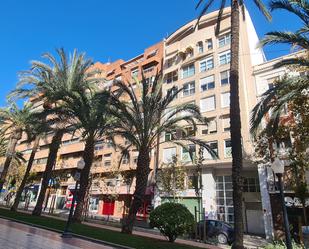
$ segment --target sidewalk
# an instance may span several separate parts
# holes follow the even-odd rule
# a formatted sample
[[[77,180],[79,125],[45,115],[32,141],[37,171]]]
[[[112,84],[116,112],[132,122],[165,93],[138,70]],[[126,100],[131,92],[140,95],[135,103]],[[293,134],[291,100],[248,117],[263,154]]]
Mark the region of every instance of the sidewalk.
[[[158,231],[154,230],[144,231],[139,231],[141,230],[145,230],[147,229],[139,228],[134,228],[133,234],[139,236],[149,238],[162,240],[167,241],[165,237],[161,235]],[[175,243],[173,244],[179,244],[191,246],[200,248],[217,249],[221,249],[221,247],[216,246],[197,242],[189,240],[181,239],[176,239]],[[84,222],[82,222],[83,224],[94,227],[111,230],[113,231],[120,232],[122,228],[113,226],[95,223],[88,221]],[[65,217],[61,217],[44,213],[42,213],[42,217],[43,216],[54,219],[63,220],[67,220],[67,218]],[[24,213],[28,214],[32,212],[29,211],[21,210],[17,210],[21,213]]]

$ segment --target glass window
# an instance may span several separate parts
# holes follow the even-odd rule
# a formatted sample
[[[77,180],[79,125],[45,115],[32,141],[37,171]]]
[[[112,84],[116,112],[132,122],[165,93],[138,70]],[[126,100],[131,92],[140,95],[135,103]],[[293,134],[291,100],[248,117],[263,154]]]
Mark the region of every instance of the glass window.
[[[224,65],[230,63],[231,58],[230,55],[230,51],[225,51],[227,52],[220,53],[219,56],[219,65]]]
[[[201,79],[200,81],[200,85],[201,89],[202,92],[207,90],[212,89],[215,87],[215,79],[214,75],[212,75]]]
[[[183,137],[194,136],[195,136],[195,132],[194,128],[190,126],[191,127],[185,127],[184,130],[186,131],[183,131]]]
[[[213,57],[210,57],[205,59],[201,61],[200,62],[200,72],[202,72],[213,69],[214,65],[214,62]]]
[[[105,160],[104,162],[104,166],[111,166],[111,160]]]
[[[200,106],[201,112],[204,112],[211,111],[215,110],[216,107],[215,102],[215,96],[211,96],[200,100]]]
[[[230,84],[230,72],[229,70],[225,70],[227,71],[220,72],[221,85],[225,85]]]
[[[224,143],[224,152],[225,158],[229,158],[232,157],[232,147],[231,140],[225,140]]]
[[[194,75],[195,73],[195,69],[194,64],[189,64],[191,65],[185,66],[182,68],[182,78],[186,78]]]
[[[198,53],[203,53],[204,51],[203,43],[204,42],[200,41],[197,43],[197,47]]]
[[[138,77],[138,74],[139,70],[137,69],[135,69],[131,71],[131,76],[134,77]]]
[[[195,92],[195,82],[193,81],[194,82],[190,82],[183,85],[183,96],[189,96],[194,94]]]
[[[243,185],[244,192],[260,192],[260,187],[258,178],[244,178],[244,187]]]
[[[206,135],[207,134],[212,134],[217,132],[217,122],[215,118],[211,119],[210,118],[208,125],[205,125],[207,126],[203,129],[202,130],[202,134]]]
[[[163,149],[163,161],[164,163],[168,163],[172,161],[173,157],[176,156],[176,147],[171,147],[173,148],[169,148]]]
[[[207,49],[209,50],[213,49],[213,44],[212,39],[207,39],[206,41],[207,45]]]
[[[229,34],[228,34],[221,36],[221,38],[220,36],[218,40],[219,46],[220,48],[231,43],[231,35]]]
[[[165,81],[166,83],[170,83],[174,82],[178,80],[178,71],[176,70],[174,71],[173,71],[169,73],[168,72],[165,76]]]
[[[174,99],[177,99],[178,98],[178,94],[175,93],[177,93],[178,89],[178,87],[175,87],[175,86],[167,90],[167,93],[171,91],[173,95],[174,94],[177,94],[175,95]]]
[[[221,106],[222,108],[229,107],[230,105],[230,93],[228,92],[224,93],[221,93]]]
[[[230,117],[228,116],[224,116],[223,118],[222,116],[222,121],[223,131],[225,132],[230,131]]]
[[[218,143],[217,141],[213,141],[208,143],[207,144],[212,151],[213,152],[218,156]],[[209,160],[211,160],[215,159],[215,157],[214,159],[212,155],[205,147],[203,150],[203,158]]]
[[[232,197],[228,197],[232,195],[232,184],[231,177],[229,176],[217,176],[216,179],[216,190],[217,196],[216,194],[217,210],[217,215],[218,215],[217,219],[223,221],[230,223],[234,223],[234,216],[233,211],[234,213]]]
[[[122,159],[122,164],[128,164],[129,162],[129,156],[128,155],[124,155]]]
[[[183,146],[182,151],[182,160],[186,162],[188,162],[192,160],[194,160],[196,152],[196,146],[193,144],[191,144],[187,146],[189,148],[184,148]]]

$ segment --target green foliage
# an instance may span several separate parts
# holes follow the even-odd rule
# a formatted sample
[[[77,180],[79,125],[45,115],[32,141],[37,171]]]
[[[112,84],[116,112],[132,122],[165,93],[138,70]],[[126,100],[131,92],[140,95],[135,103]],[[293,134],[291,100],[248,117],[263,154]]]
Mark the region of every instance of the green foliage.
[[[264,249],[286,249],[286,245],[285,244],[283,241],[276,241],[272,244],[269,244],[264,247]],[[292,248],[295,249],[304,249],[304,247],[302,245],[298,244],[293,241],[292,244]]]
[[[79,223],[74,223],[71,227],[73,233],[95,239],[109,242],[133,248],[144,249],[167,249],[165,248],[174,249],[197,249],[197,247],[186,245],[178,244],[172,244],[166,241],[145,237],[133,235],[124,234],[117,231],[106,229],[100,228],[96,226],[92,226]],[[61,233],[65,227],[66,221],[54,218],[41,216],[33,216],[27,213],[23,213],[13,212],[7,209],[0,209],[1,216],[9,219],[13,219],[32,224],[37,225],[45,229],[53,229],[57,230]]]
[[[175,198],[179,192],[185,190],[185,179],[186,175],[185,170],[183,166],[178,160],[176,156],[174,156],[171,163],[163,163],[158,174],[159,189],[163,192]]]
[[[149,217],[150,221],[150,226],[158,228],[162,234],[168,238],[170,242],[174,242],[176,238],[180,235],[191,232],[193,228],[194,224],[194,217],[190,212],[184,205],[177,203],[164,203],[151,212]]]

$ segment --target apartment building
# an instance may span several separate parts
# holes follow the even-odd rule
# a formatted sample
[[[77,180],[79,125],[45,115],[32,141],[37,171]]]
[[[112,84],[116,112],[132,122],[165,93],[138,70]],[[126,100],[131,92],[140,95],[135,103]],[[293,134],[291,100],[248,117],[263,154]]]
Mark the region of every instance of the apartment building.
[[[121,160],[121,152],[113,147],[111,142],[103,138],[95,143],[95,159],[91,171],[91,185],[88,196],[90,204],[89,209],[91,213],[99,215],[106,215],[121,218],[128,210],[130,202],[135,186],[134,171],[136,167],[138,152],[133,149],[130,152],[130,158],[124,158]],[[49,189],[45,204],[48,208],[52,206],[57,209],[70,208],[72,197],[71,192],[74,188],[75,184],[73,177],[73,170],[76,168],[77,162],[81,159],[84,148],[84,142],[78,132],[71,134],[64,134],[53,173],[52,186],[55,178],[61,186],[57,189]],[[135,78],[142,80],[142,73],[145,78],[151,82],[156,74],[162,70],[163,42],[160,42],[146,49],[143,53],[128,61],[120,60],[110,63],[95,63],[93,67],[99,69],[101,74],[96,77],[103,77],[108,81],[102,86],[111,86],[111,90],[117,90],[112,85],[113,80],[120,80],[131,83],[134,89],[136,86]],[[40,146],[34,161],[33,172],[37,172],[39,179],[44,171],[49,151],[49,147],[53,134],[49,133],[45,138],[40,141]],[[153,193],[153,186],[148,186],[146,193],[146,197],[138,216],[146,218],[150,210],[151,201]],[[24,153],[26,158],[31,152],[32,144],[27,144],[25,135],[18,146],[18,150]],[[36,197],[40,187],[39,182],[31,187],[32,195],[30,205],[35,205]],[[115,142],[124,146],[127,145],[127,141],[120,138],[115,138]],[[34,108],[38,109],[42,108],[43,103],[39,101],[35,103]],[[153,168],[155,151],[152,154],[151,168]]]
[[[205,149],[203,153],[202,182],[202,204],[208,218],[218,219],[233,223],[234,219],[233,214],[230,126],[229,111],[229,100],[230,82],[229,78],[230,60],[230,8],[224,9],[220,34],[215,36],[217,12],[210,13],[202,17],[198,26],[194,29],[197,20],[191,21],[178,29],[161,42],[145,49],[144,53],[126,61],[120,59],[111,63],[103,63],[97,62],[93,66],[103,72],[97,76],[107,78],[106,86],[111,86],[112,91],[117,90],[112,85],[113,80],[121,80],[132,83],[133,88],[137,88],[134,78],[141,79],[143,73],[150,83],[157,71],[163,73],[163,94],[174,86],[182,90],[174,101],[173,105],[184,103],[194,103],[200,107],[202,114],[209,119],[208,125],[199,125],[197,131],[193,132],[192,127],[185,127],[193,136],[203,140],[218,154],[214,159]],[[258,96],[270,86],[275,77],[282,72],[274,71],[272,66],[274,62],[266,62],[263,51],[257,48],[258,38],[249,14],[246,10],[246,18],[240,21],[240,48],[239,89],[242,129],[244,190],[243,199],[245,231],[254,233],[267,234],[267,224],[263,224],[266,218],[267,203],[263,200],[264,192],[260,190],[260,184],[261,174],[252,160],[253,147],[249,129],[250,112],[258,100]],[[119,218],[127,212],[130,200],[134,190],[134,173],[138,152],[132,149],[130,158],[124,158],[120,164],[120,152],[114,149],[110,142],[102,138],[95,146],[95,160],[91,172],[92,183],[89,192],[89,211],[97,215],[104,215]],[[55,191],[50,193],[47,203],[48,208],[54,202],[57,209],[70,207],[69,196],[74,184],[72,173],[82,155],[84,144],[79,134],[65,134],[58,155],[53,176],[59,180],[61,186]],[[198,207],[199,201],[192,183],[196,167],[190,160],[189,152],[185,149],[172,143],[173,134],[165,134],[160,138],[161,143],[158,151],[152,151],[151,168],[169,162],[176,154],[186,169],[185,190],[180,193],[179,201],[184,204],[194,213],[194,207]],[[52,133],[40,142],[40,148],[36,155],[33,170],[40,175],[44,171],[48,153],[48,146],[51,141]],[[152,206],[151,202],[154,197],[155,187],[150,184],[146,192],[146,197],[138,216],[146,218]],[[26,154],[30,152],[32,147],[22,139],[18,149]],[[172,197],[159,190],[160,197],[153,202],[158,204],[169,200]],[[197,155],[199,148],[193,144],[187,144],[191,151]],[[33,186],[33,204],[35,201],[35,193],[39,191],[39,182]],[[126,141],[116,137],[116,142],[126,145]],[[156,153],[159,153],[159,161],[155,163]],[[41,108],[39,101],[35,108]],[[149,175],[150,183],[154,173]]]
[[[230,84],[229,80],[230,58],[230,9],[226,8],[223,15],[220,34],[215,36],[217,11],[204,16],[195,30],[196,20],[186,23],[164,40],[164,61],[163,70],[164,78],[163,93],[174,87],[183,89],[173,104],[188,103],[194,103],[199,106],[202,113],[209,121],[208,125],[199,125],[195,135],[192,131],[192,135],[207,142],[212,149],[218,154],[216,160],[205,149],[203,154],[205,159],[202,171],[202,201],[206,214],[210,218],[225,220],[230,223],[234,222],[233,211],[231,169],[231,151],[229,106]],[[249,129],[250,112],[257,100],[253,74],[253,66],[265,62],[264,52],[256,48],[258,41],[257,35],[248,12],[246,10],[246,19],[240,22],[240,67],[239,72],[241,120],[244,161],[243,160],[245,182],[243,203],[245,212],[244,217],[247,231],[260,233],[264,232],[262,210],[257,170],[255,165],[251,162],[250,157],[253,151]],[[170,142],[170,133],[160,139],[167,142],[160,147],[160,163],[167,163],[175,154],[182,161],[187,169],[187,190],[182,193],[182,202],[191,208],[198,205],[198,199],[194,189],[190,189],[195,167],[192,163],[187,150]],[[187,145],[196,154],[200,148],[192,144]],[[171,197],[162,194],[161,200],[165,201]],[[188,131],[193,128],[187,127]]]
[[[274,237],[277,239],[282,239],[282,235],[284,231],[281,215],[281,207],[278,195],[278,191],[275,186],[275,181],[274,176],[269,164],[260,163],[258,166],[258,171],[261,193],[262,206],[264,211],[264,223],[266,238],[273,239]],[[255,79],[256,97],[258,100],[264,92],[274,87],[275,81],[287,74],[290,75],[297,75],[299,72],[293,72],[287,67],[275,67],[275,64],[280,62],[283,60],[305,56],[303,51],[299,51],[294,53],[280,57],[274,59],[254,66],[253,69],[253,74]],[[301,213],[300,209],[302,208],[299,200],[295,196],[293,188],[289,181],[289,177],[286,176],[284,185],[286,202],[288,213],[291,217],[295,217],[295,213]],[[290,138],[274,145],[274,149],[281,151],[290,147],[291,143]],[[287,107],[286,111],[281,120],[284,123],[291,120],[291,114],[290,116]],[[307,183],[309,180],[309,171],[307,171],[306,175]]]

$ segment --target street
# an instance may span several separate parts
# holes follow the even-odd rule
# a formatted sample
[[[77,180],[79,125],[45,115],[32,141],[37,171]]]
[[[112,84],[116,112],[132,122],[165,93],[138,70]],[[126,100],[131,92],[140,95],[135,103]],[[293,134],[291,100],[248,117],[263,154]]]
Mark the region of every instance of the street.
[[[112,249],[113,247],[101,245],[80,239],[74,238],[61,238],[59,233],[37,228],[3,219],[0,218],[0,248],[3,249],[80,249],[78,248],[87,249],[89,248],[94,249]]]

